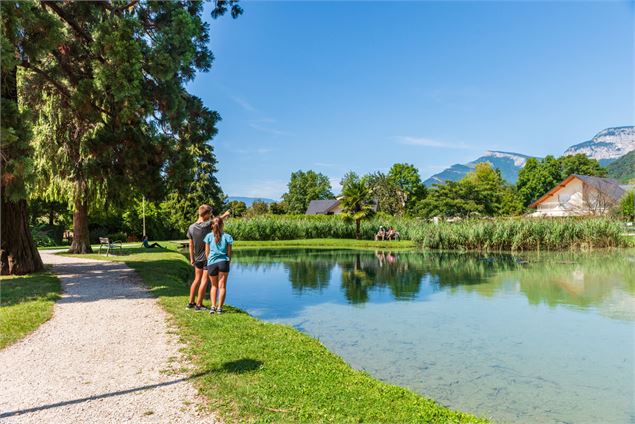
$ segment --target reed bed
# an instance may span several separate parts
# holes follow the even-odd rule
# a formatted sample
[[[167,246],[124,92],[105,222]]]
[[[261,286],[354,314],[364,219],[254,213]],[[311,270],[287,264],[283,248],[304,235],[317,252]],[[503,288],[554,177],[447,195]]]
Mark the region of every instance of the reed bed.
[[[467,250],[488,251],[558,250],[604,248],[628,246],[628,242],[623,235],[622,225],[619,221],[608,218],[564,218],[558,219],[501,218],[489,220],[467,220],[453,223],[425,224],[412,233],[412,239],[418,245],[427,249]]]
[[[493,251],[555,250],[588,249],[614,247],[624,247],[630,244],[620,221],[609,218],[563,218],[559,219],[519,218],[505,218],[470,220],[455,222],[442,222],[437,225],[421,219],[398,217],[378,216],[361,224],[361,239],[372,240],[380,225],[393,226],[399,231],[403,240],[412,240],[419,246],[426,249]],[[226,224],[226,231],[234,236],[237,240],[262,241],[316,239],[355,239],[355,229],[354,224],[347,222],[339,216],[266,215],[248,219],[231,219]]]
[[[226,222],[224,230],[238,240],[261,241],[310,239],[322,238],[351,239],[355,238],[355,225],[336,215],[328,216],[282,215],[265,215],[252,218],[231,219]],[[361,229],[361,239],[372,240],[382,224],[384,227],[393,226],[400,232],[402,239],[409,240],[413,231],[423,224],[422,220],[406,218],[388,217],[378,216],[370,220],[362,222]]]

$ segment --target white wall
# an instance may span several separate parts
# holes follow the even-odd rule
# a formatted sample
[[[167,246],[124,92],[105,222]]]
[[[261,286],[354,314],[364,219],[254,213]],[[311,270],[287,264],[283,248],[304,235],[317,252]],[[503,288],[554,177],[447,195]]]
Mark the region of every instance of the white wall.
[[[562,216],[586,215],[596,213],[605,213],[609,211],[604,207],[607,199],[595,189],[584,185],[581,180],[575,178],[569,182],[566,186],[556,191],[546,200],[537,206],[537,210],[531,215],[538,216],[551,216],[555,217]]]

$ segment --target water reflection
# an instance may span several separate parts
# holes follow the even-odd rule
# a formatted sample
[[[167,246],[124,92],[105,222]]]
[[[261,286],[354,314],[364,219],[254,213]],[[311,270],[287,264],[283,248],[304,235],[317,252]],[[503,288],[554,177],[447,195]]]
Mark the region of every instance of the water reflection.
[[[635,319],[635,250],[586,253],[468,254],[447,252],[319,250],[239,250],[230,282],[229,301],[257,317],[294,326],[316,338],[351,364],[381,379],[410,388],[454,408],[494,418],[495,422],[554,423],[635,422],[633,323]]]
[[[472,292],[489,298],[501,292],[519,292],[525,295],[529,303],[534,305],[545,304],[551,307],[565,305],[580,308],[597,308],[602,313],[613,318],[635,320],[635,251],[589,253],[531,253],[520,255],[498,254],[474,254],[450,252],[409,252],[300,249],[284,250],[250,250],[237,252],[237,261],[242,268],[260,271],[282,266],[285,270],[294,292],[300,296],[305,293],[325,290],[332,284],[338,283],[347,302],[353,304],[363,304],[372,300],[370,293],[388,291],[395,301],[408,301],[425,298],[428,294],[443,290]],[[422,290],[423,284],[428,290]]]

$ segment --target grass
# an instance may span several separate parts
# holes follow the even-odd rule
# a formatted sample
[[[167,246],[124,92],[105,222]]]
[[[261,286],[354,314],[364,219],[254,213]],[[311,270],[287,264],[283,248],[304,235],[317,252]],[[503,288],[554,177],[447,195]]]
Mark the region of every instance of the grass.
[[[609,218],[562,218],[558,219],[520,218],[499,218],[488,220],[466,220],[453,223],[426,224],[412,233],[412,238],[415,243],[425,249],[493,251],[558,250],[627,247],[630,243],[623,234],[623,227],[620,221]]]
[[[225,421],[254,422],[437,422],[451,423],[487,421],[468,414],[452,411],[407,389],[380,382],[363,372],[352,369],[338,356],[330,352],[318,341],[288,326],[260,321],[241,311],[228,307],[228,313],[218,317],[186,310],[188,284],[193,270],[180,253],[157,249],[153,251],[129,248],[129,255],[110,259],[123,261],[137,271],[164,308],[171,314],[194,366],[194,383],[209,400],[211,409],[218,410]],[[99,255],[82,255],[101,258]]]
[[[0,277],[0,348],[4,348],[29,334],[46,321],[52,317],[54,303],[59,298],[60,288],[60,281],[50,273],[44,272],[25,276]]]
[[[335,248],[344,249],[374,249],[378,248],[388,250],[410,249],[415,247],[414,242],[408,240],[394,241],[380,241],[366,240],[344,239],[308,239],[304,240],[287,240],[265,241],[236,241],[235,246],[236,249],[278,248],[327,248],[331,249]]]
[[[232,235],[237,240],[267,241],[278,240],[325,239],[355,239],[355,224],[347,222],[339,215],[263,215],[258,217],[230,219],[225,223],[225,231]],[[361,239],[372,240],[377,232],[380,226],[388,227],[393,226],[401,235],[402,239],[409,240],[413,230],[424,222],[420,219],[379,215],[361,223]]]

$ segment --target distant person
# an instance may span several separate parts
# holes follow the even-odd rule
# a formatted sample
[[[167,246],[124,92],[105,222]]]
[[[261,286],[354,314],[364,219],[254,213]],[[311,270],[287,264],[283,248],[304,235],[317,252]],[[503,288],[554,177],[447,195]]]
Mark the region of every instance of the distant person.
[[[148,240],[148,236],[146,235],[147,236],[143,236],[142,245],[146,248],[153,248],[157,247],[162,248],[164,247],[160,245],[156,242],[150,244]]]
[[[230,267],[233,239],[230,234],[224,233],[224,223],[222,217],[217,217],[212,220],[212,232],[206,235],[205,240],[205,245],[207,260],[207,269],[209,277],[212,283],[210,294],[211,305],[210,314],[219,314],[223,313],[223,307],[226,295],[226,285]]]
[[[386,232],[383,226],[380,226],[379,230],[375,236],[375,241],[382,240],[382,241],[384,240],[386,236]]]
[[[386,236],[387,240],[393,240],[395,236],[395,231],[393,227],[391,226],[390,226],[387,232]]]
[[[189,226],[187,233],[187,237],[189,240],[189,249],[190,261],[195,270],[194,278],[191,284],[189,302],[187,306],[188,310],[193,308],[197,311],[204,309],[203,300],[207,286],[208,279],[207,270],[207,263],[205,238],[211,231],[212,207],[206,204],[202,204],[198,209],[198,220]],[[225,217],[230,216],[230,211],[228,210],[220,216]]]

